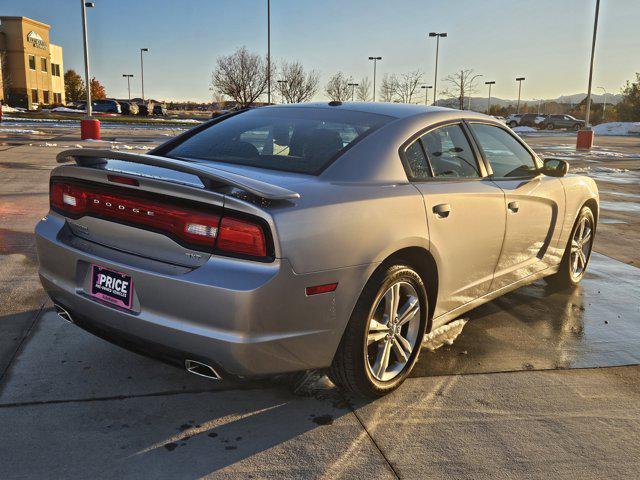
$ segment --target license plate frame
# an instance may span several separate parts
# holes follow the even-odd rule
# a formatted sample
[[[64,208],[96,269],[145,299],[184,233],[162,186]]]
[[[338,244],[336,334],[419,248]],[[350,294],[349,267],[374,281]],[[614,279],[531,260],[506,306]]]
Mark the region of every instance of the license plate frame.
[[[92,264],[90,294],[93,297],[124,309],[131,310],[132,306],[133,292],[133,280],[131,276],[125,273],[116,271],[99,265]]]

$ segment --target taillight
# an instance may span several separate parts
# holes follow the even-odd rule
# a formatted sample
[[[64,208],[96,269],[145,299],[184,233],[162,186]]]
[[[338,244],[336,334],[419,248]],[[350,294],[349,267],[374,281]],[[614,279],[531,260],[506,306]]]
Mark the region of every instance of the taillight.
[[[167,234],[183,244],[201,250],[244,255],[258,259],[268,259],[267,235],[260,222],[207,212],[205,208],[200,209],[185,207],[141,197],[135,197],[112,188],[108,191],[102,187],[95,187],[56,181],[51,184],[50,199],[52,208],[69,217],[76,218],[86,215],[113,220]]]
[[[267,253],[266,238],[262,226],[254,222],[228,217],[223,217],[220,225],[217,244],[217,248],[223,251],[259,257],[266,257]]]

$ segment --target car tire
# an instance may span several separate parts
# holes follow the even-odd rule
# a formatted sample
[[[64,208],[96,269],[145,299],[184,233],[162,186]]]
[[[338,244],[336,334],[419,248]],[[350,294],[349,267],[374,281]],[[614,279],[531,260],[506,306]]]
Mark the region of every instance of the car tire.
[[[554,130],[555,127],[553,123],[550,123],[546,125],[546,129],[549,130]]]
[[[592,250],[596,229],[595,217],[590,207],[585,206],[581,210],[573,226],[558,272],[545,278],[546,282],[554,287],[563,288],[568,288],[577,286],[584,276],[586,271]],[[587,233],[583,228],[588,230],[588,239]],[[583,254],[578,253],[578,249]]]
[[[379,268],[367,283],[357,302],[342,338],[328,373],[331,380],[342,390],[359,396],[373,398],[382,396],[396,389],[407,377],[413,368],[418,358],[426,327],[428,311],[428,303],[426,289],[421,277],[410,266],[399,264]],[[414,311],[403,324],[403,313]],[[401,344],[404,356],[400,355]],[[394,297],[397,308],[393,308]],[[399,315],[388,315],[394,311]],[[385,354],[387,367],[384,367]],[[398,339],[399,334],[405,341]]]
[[[574,132],[575,131],[579,131],[581,127],[579,124],[575,124],[573,127]]]
[[[508,124],[508,125],[510,128],[514,128],[519,125],[518,124],[516,121],[510,121]]]

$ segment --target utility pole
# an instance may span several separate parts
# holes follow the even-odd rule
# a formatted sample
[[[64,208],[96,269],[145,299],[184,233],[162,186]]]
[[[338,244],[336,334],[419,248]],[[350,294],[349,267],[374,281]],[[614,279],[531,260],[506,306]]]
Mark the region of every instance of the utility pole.
[[[484,84],[489,86],[488,101],[487,110],[487,114],[490,114],[491,100],[491,91],[492,85],[493,85],[497,82],[493,81],[488,81]]]
[[[522,81],[526,80],[525,79],[525,77],[520,77],[516,78],[516,81],[519,82],[518,98],[517,105],[517,109],[516,114],[520,113],[519,112],[521,96],[521,89]]]
[[[375,96],[376,88],[376,65],[378,60],[382,60],[381,56],[376,57],[372,56],[368,57],[369,60],[373,60],[374,65],[373,70],[373,100],[375,103],[376,99],[376,94]]]
[[[475,79],[476,78],[484,76],[482,74],[478,74],[473,77],[469,83],[469,89],[468,102],[468,106],[467,110],[471,110],[471,95],[473,86],[473,82]]]
[[[447,32],[431,32],[427,35],[430,37],[436,37],[436,50],[435,69],[434,84],[433,105],[436,106],[437,88],[437,84],[439,53],[439,42],[440,38],[447,38]]]
[[[276,81],[280,85],[280,89],[281,93],[283,89],[282,85],[286,84],[289,82],[286,80],[280,79]],[[281,95],[282,99],[282,103],[286,103],[283,101],[285,100],[285,96],[283,94]]]
[[[129,101],[131,100],[130,85],[130,79],[134,77],[134,75],[132,74],[123,74],[122,76],[126,78],[127,78],[128,92],[128,97]]]

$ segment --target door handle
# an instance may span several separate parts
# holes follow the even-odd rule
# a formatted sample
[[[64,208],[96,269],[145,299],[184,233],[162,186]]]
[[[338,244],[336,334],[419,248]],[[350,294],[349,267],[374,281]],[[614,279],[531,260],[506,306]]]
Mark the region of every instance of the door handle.
[[[508,209],[513,213],[517,213],[519,209],[519,202],[515,201],[511,201],[513,202],[508,203]]]
[[[433,207],[433,213],[439,218],[447,218],[451,212],[451,208],[449,204],[438,204]]]

